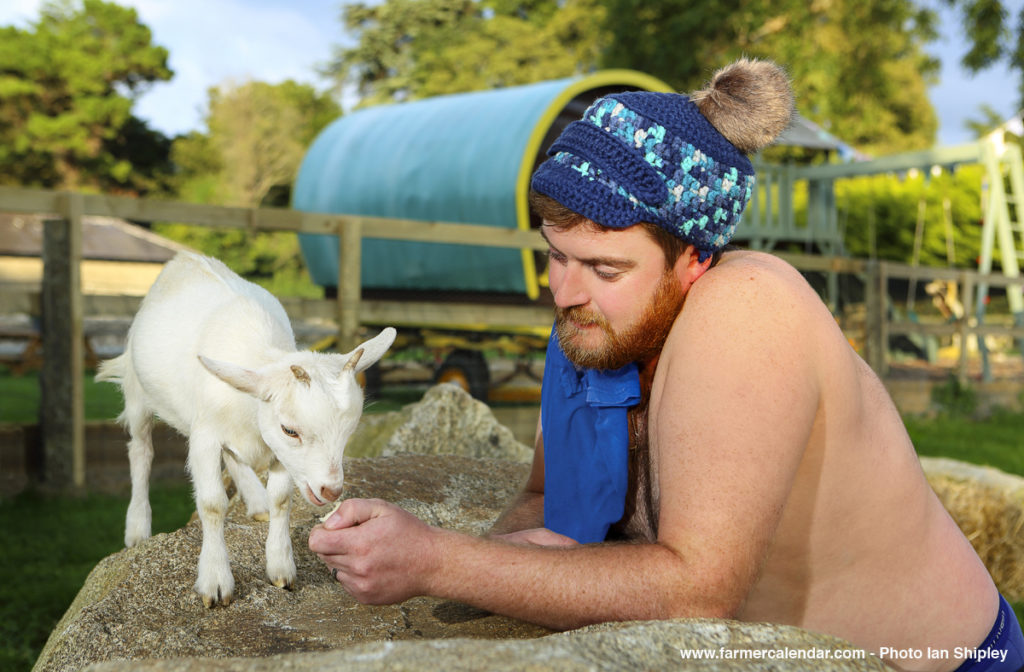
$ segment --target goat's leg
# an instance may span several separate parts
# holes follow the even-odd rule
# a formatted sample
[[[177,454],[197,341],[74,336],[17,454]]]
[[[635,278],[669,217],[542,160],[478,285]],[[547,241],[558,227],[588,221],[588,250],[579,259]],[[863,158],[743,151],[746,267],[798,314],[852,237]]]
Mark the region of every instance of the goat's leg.
[[[195,588],[207,608],[220,604],[227,605],[231,603],[233,596],[234,581],[231,573],[224,533],[224,522],[228,503],[221,475],[221,444],[214,437],[193,430],[189,440],[188,466],[194,486],[197,511],[202,527],[202,542]]]
[[[258,521],[269,521],[267,492],[259,478],[250,466],[238,460],[229,450],[225,450],[223,454],[224,462],[231,477],[246,504],[248,516]]]
[[[290,534],[290,512],[292,481],[291,477],[280,463],[275,461],[270,468],[268,480],[268,492],[270,500],[270,521],[266,546],[267,576],[274,586],[289,589],[294,585],[297,574],[293,556]]]
[[[139,395],[125,393],[125,417],[130,437],[128,444],[128,452],[131,483],[131,497],[126,517],[125,535],[124,539],[126,547],[131,547],[151,536],[151,507],[149,499],[149,482],[154,451],[152,441],[153,416],[143,404]]]

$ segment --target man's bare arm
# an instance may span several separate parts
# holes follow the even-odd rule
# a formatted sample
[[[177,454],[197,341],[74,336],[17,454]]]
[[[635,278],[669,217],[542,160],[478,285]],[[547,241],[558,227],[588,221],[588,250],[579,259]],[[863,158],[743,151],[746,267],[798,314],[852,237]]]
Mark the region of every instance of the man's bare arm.
[[[543,441],[540,422],[538,418],[533,459],[530,475],[523,489],[494,523],[489,533],[491,536],[503,535],[544,526],[544,464]]]
[[[675,552],[659,544],[594,544],[559,548],[517,544],[495,539],[481,538],[432,527],[394,505],[378,500],[346,500],[334,515],[310,533],[310,546],[329,567],[337,568],[337,579],[358,601],[369,604],[393,604],[420,594],[455,600],[556,629],[567,629],[601,621],[659,619],[690,615],[728,616],[739,604],[717,605],[708,602],[699,585],[706,580],[716,584],[728,578],[727,563],[718,563],[711,569],[724,573],[722,577],[710,577],[689,566]]]

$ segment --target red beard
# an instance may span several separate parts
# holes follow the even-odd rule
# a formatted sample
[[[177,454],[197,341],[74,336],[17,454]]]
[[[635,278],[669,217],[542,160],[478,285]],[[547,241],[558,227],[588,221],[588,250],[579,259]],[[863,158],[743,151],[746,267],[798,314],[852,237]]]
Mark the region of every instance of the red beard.
[[[567,308],[556,308],[556,322],[555,327],[561,347],[567,358],[578,367],[593,369],[614,370],[622,367],[631,362],[641,363],[650,360],[660,352],[675,320],[682,308],[685,297],[673,272],[668,270],[662,277],[652,297],[635,322],[619,333],[615,332],[608,323],[605,317],[594,311],[578,306]],[[604,335],[604,342],[592,349],[577,342],[583,332],[575,325],[596,326]]]

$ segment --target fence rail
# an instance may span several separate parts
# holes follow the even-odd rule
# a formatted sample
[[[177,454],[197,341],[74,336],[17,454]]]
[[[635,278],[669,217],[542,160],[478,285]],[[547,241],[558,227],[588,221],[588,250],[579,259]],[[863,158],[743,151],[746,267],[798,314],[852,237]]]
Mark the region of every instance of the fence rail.
[[[81,221],[84,216],[108,216],[143,222],[170,222],[254,231],[288,231],[337,235],[340,248],[337,300],[284,300],[292,319],[313,317],[336,320],[340,345],[354,344],[361,325],[432,326],[445,324],[486,325],[492,328],[550,325],[550,309],[537,305],[481,305],[476,303],[406,302],[363,300],[361,284],[361,242],[365,237],[546,251],[546,244],[537,232],[476,225],[304,212],[273,208],[236,208],[114,196],[0,187],[0,211],[48,215],[44,248],[44,280],[40,291],[0,291],[0,313],[25,313],[44,316],[43,345],[46,354],[40,384],[47,394],[41,426],[46,480],[56,483],[84,484],[84,422],[81,393],[85,315],[134,315],[139,298],[116,296],[82,296],[78,274],[81,252]],[[998,288],[1024,282],[999,275],[983,275],[967,270],[921,268],[881,261],[777,253],[803,272],[856,275],[864,281],[866,310],[862,333],[866,361],[883,377],[888,369],[888,337],[895,334],[958,336],[965,345],[969,338],[995,334],[1024,338],[1024,327],[976,324],[972,321],[974,289],[980,284]],[[964,300],[963,318],[952,322],[923,324],[892,319],[886,286],[891,278],[955,281]],[[962,347],[958,375],[967,377],[966,347]]]

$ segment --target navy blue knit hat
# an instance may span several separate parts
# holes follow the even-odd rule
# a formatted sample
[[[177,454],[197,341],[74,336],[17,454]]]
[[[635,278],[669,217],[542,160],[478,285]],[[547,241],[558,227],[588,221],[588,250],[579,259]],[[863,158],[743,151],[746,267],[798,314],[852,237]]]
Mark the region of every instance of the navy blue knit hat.
[[[533,174],[531,189],[550,197],[571,210],[605,227],[622,228],[649,221],[697,247],[702,261],[730,241],[741,214],[754,189],[754,170],[746,154],[756,152],[773,141],[789,124],[793,114],[793,99],[786,74],[772,62],[742,59],[716,73],[707,89],[688,96],[674,93],[632,92],[615,94],[596,100],[580,119],[569,124],[548,150],[549,158]]]

